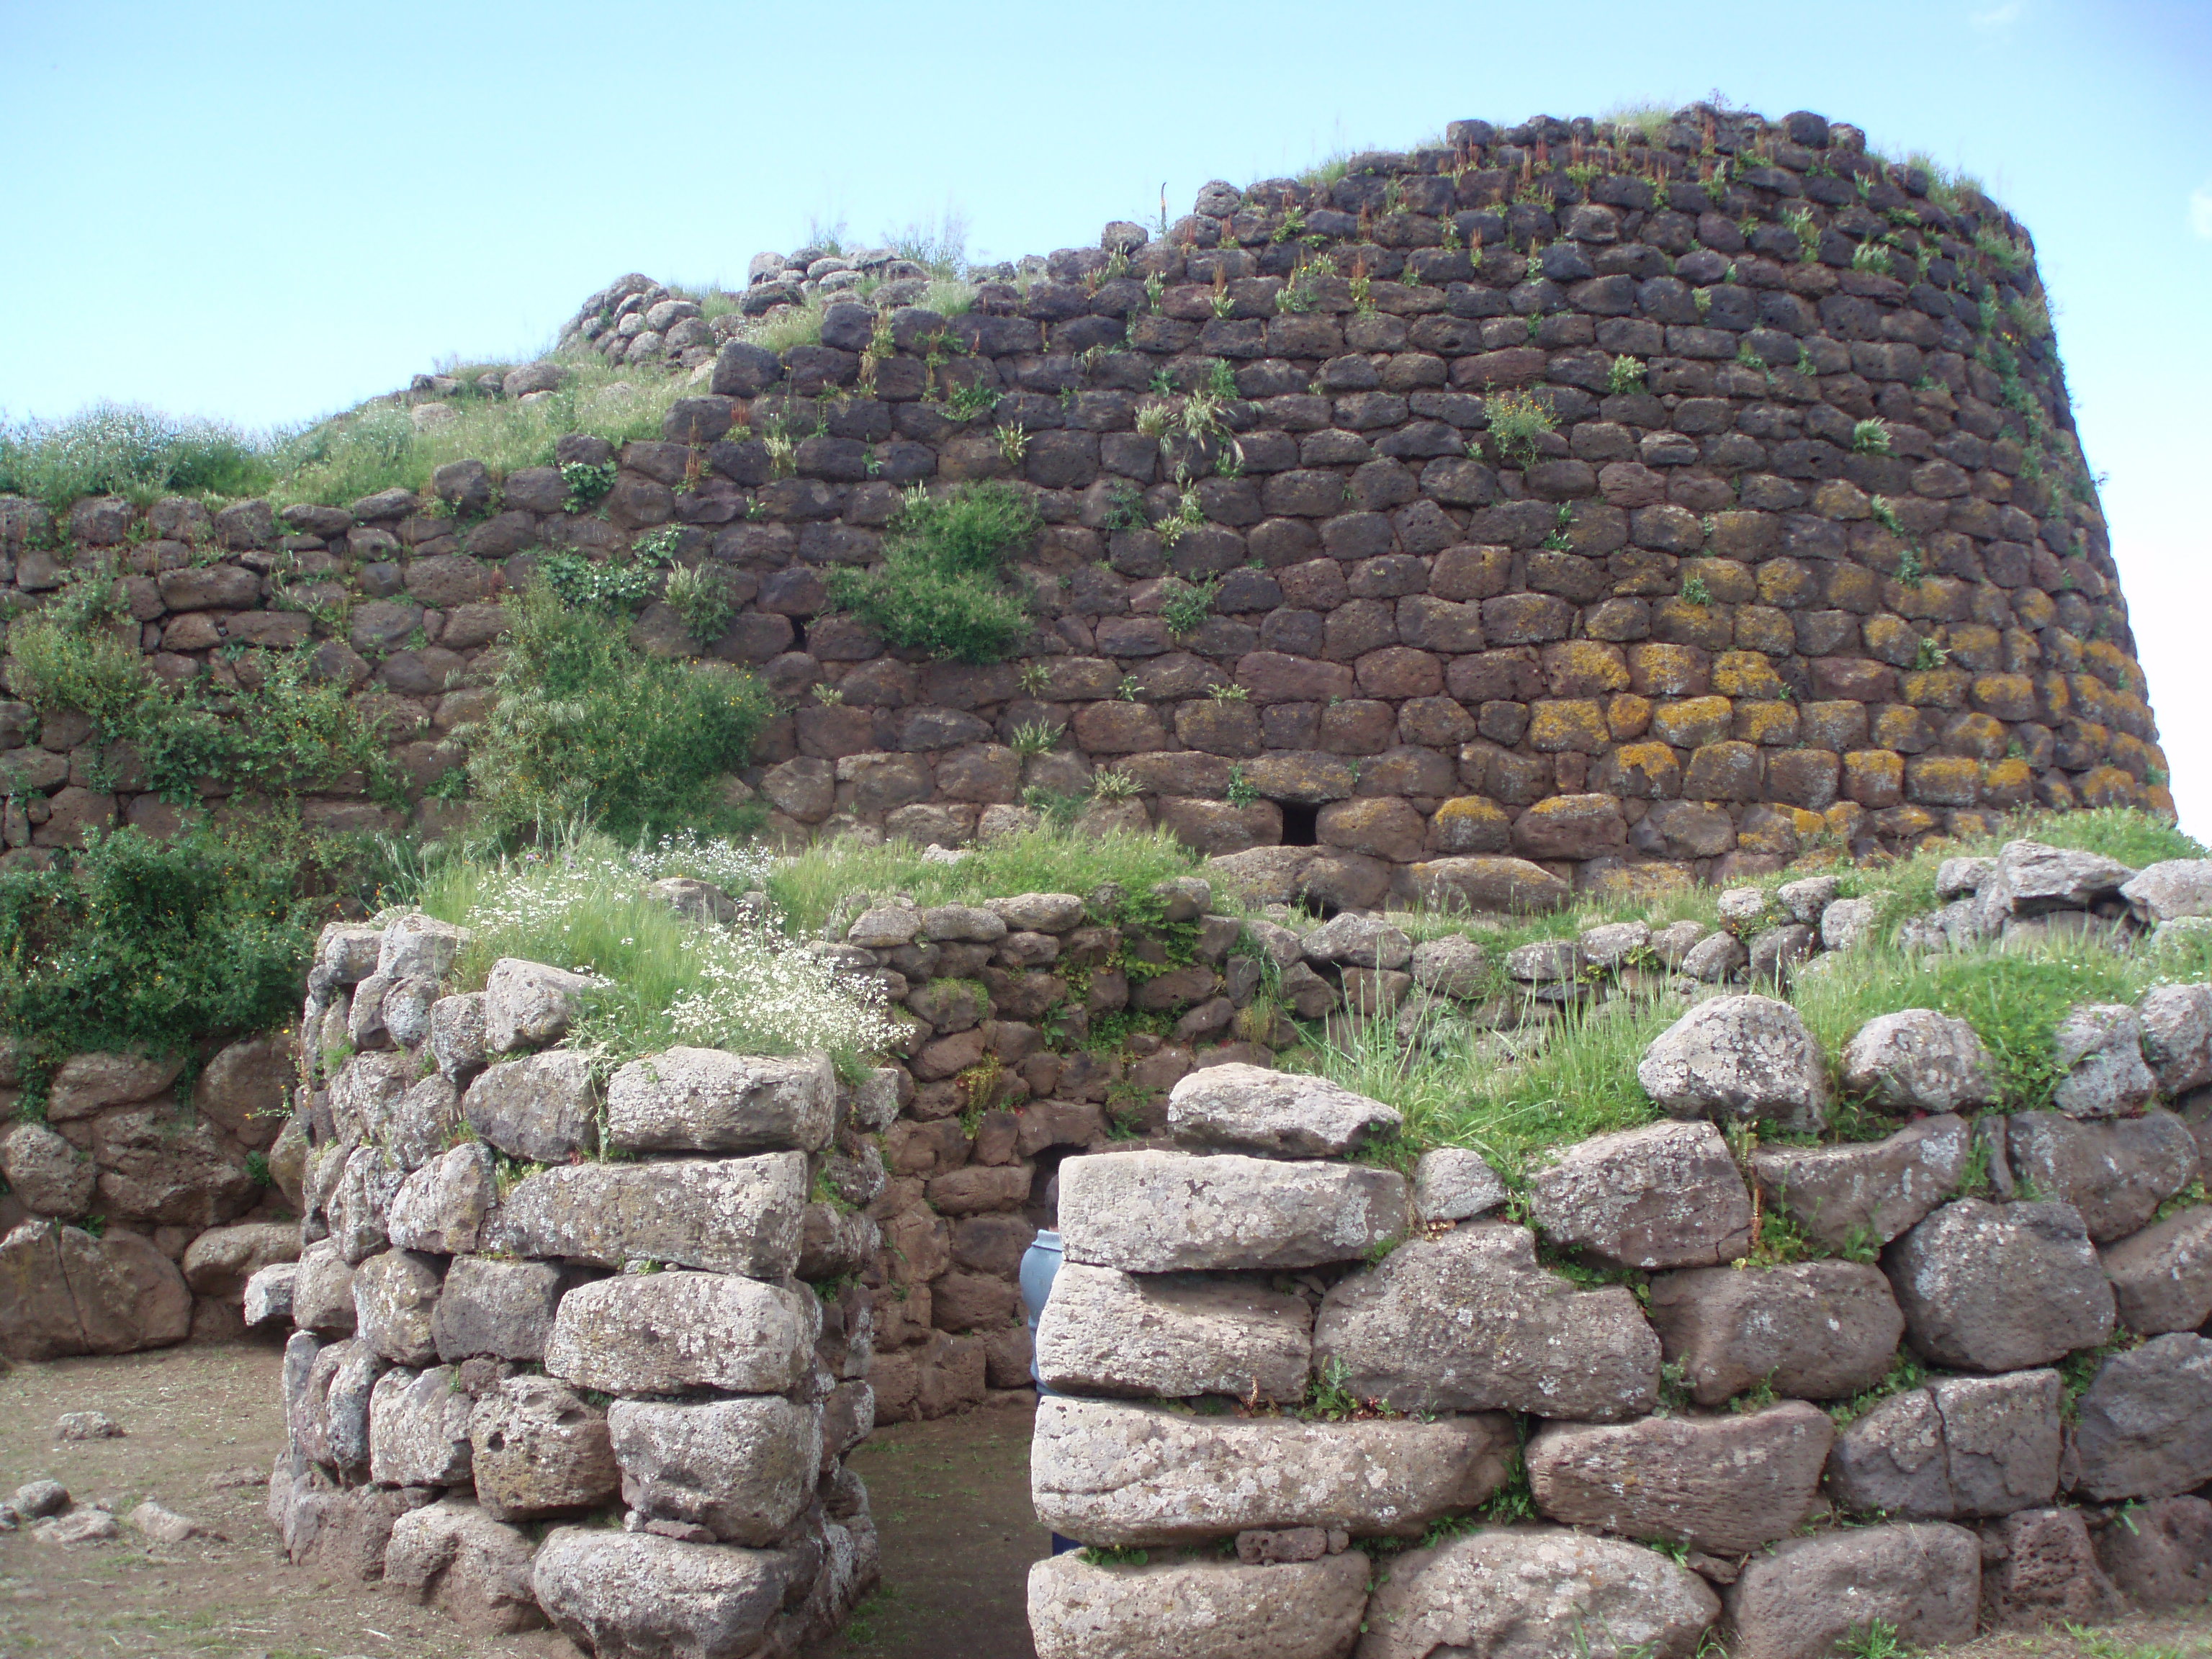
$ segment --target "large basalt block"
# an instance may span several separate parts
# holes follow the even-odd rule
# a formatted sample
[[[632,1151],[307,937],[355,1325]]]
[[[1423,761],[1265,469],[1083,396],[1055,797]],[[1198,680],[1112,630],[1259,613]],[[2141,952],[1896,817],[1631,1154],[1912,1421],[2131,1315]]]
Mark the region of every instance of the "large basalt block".
[[[550,1377],[527,1375],[504,1379],[474,1404],[469,1424],[474,1486],[485,1511],[498,1521],[524,1520],[572,1514],[610,1502],[618,1492],[620,1472],[612,1450],[605,1412],[590,1406],[575,1391]]]
[[[1404,1179],[1395,1172],[1344,1164],[1294,1164],[1237,1155],[1201,1156],[1137,1151],[1073,1158],[1061,1165],[1059,1217],[1066,1260],[1139,1273],[1302,1267],[1357,1259],[1404,1236],[1409,1220]]]
[[[1407,872],[1419,901],[1436,908],[1477,913],[1553,911],[1565,905],[1573,892],[1570,884],[1535,864],[1522,859],[1502,856],[1457,856],[1413,864]]]
[[[1583,1249],[1609,1263],[1648,1269],[1709,1265],[1738,1259],[1751,1248],[1753,1216],[1749,1194],[1718,1131],[1710,1123],[1665,1123],[1593,1138],[1566,1148],[1530,1182],[1531,1214],[1538,1227],[1556,1244]]]
[[[2075,1627],[2120,1617],[2127,1611],[2124,1601],[2106,1577],[2096,1557],[2082,1510],[2069,1507],[2022,1510],[2005,1516],[1984,1531],[1985,1561],[1982,1583],[1983,1624],[1987,1629],[2028,1631],[2055,1624]]]
[[[1396,1558],[1387,1581],[1371,1595],[1357,1659],[1439,1659],[1460,1654],[1513,1656],[1515,1659],[1692,1659],[1719,1613],[1720,1602],[1702,1579],[1654,1551],[1623,1540],[1591,1536],[1561,1528],[1489,1528]]]
[[[682,1542],[649,1534],[564,1526],[550,1532],[533,1559],[533,1595],[557,1628],[596,1659],[749,1659],[760,1651],[763,1637],[790,1593],[803,1588],[793,1582],[798,1564],[789,1553]]]
[[[792,1274],[799,1260],[808,1188],[807,1159],[802,1152],[787,1152],[735,1159],[579,1164],[541,1171],[519,1182],[505,1197],[494,1232],[501,1248],[518,1255],[617,1267],[630,1261],[650,1261],[772,1279]]]
[[[2170,1111],[2153,1110],[2132,1119],[2089,1123],[2057,1112],[2026,1112],[2009,1118],[2008,1152],[2013,1176],[2045,1197],[2069,1204],[2079,1212],[2091,1238],[2101,1243],[2124,1237],[2148,1224],[2161,1203],[2186,1186],[2197,1175],[2200,1151],[2188,1124]]]
[[[785,1393],[798,1386],[807,1372],[821,1322],[819,1305],[811,1293],[738,1277],[684,1270],[605,1279],[571,1290],[561,1301],[544,1360],[547,1371],[580,1387],[617,1395],[663,1395],[706,1389],[736,1394]]]
[[[535,1547],[528,1535],[459,1498],[448,1498],[399,1516],[392,1525],[384,1559],[385,1582],[441,1610],[471,1635],[502,1635],[543,1627],[547,1622],[532,1590],[532,1565]]]
[[[488,1146],[472,1141],[455,1147],[423,1164],[407,1177],[392,1197],[385,1229],[395,1247],[447,1255],[471,1253],[478,1248],[483,1227],[498,1203],[495,1159]]]
[[[449,1363],[479,1355],[527,1362],[543,1358],[563,1285],[563,1270],[550,1263],[499,1260],[472,1255],[453,1258],[431,1317],[431,1334],[440,1358]]]
[[[1186,1075],[1170,1091],[1167,1120],[1170,1131],[1182,1144],[1200,1149],[1288,1158],[1329,1158],[1346,1153],[1370,1141],[1395,1135],[1403,1125],[1397,1110],[1315,1075],[1279,1072],[1240,1062],[1206,1067]]]
[[[2187,1496],[2158,1499],[2128,1510],[2124,1522],[2100,1528],[2093,1542],[2100,1565],[2117,1588],[2138,1606],[2152,1613],[2199,1607],[2212,1600],[2212,1504],[2199,1497]]]
[[[56,1222],[27,1220],[13,1230],[0,1244],[0,1354],[21,1360],[40,1360],[86,1353],[121,1353],[181,1342],[191,1331],[191,1293],[174,1265],[147,1238],[119,1232],[103,1237]]]
[[[1671,1115],[1731,1121],[1758,1120],[1794,1130],[1817,1130],[1824,1121],[1829,1097],[1826,1066],[1820,1047],[1795,1007],[1759,994],[1714,998],[1695,1006],[1652,1042],[1638,1066],[1638,1078],[1650,1097]]]
[[[1680,1363],[1696,1404],[1711,1407],[1764,1382],[1780,1395],[1814,1401],[1848,1396],[1880,1382],[1891,1367],[1905,1322],[1887,1282],[1876,1267],[1856,1263],[1822,1260],[1761,1269],[1698,1268],[1660,1275],[1650,1284],[1649,1308],[1668,1361]]]
[[[1867,1023],[1852,1036],[1842,1060],[1844,1086],[1880,1106],[1898,1112],[1953,1112],[1995,1099],[1988,1054],[1971,1024],[1928,1009],[1909,1009],[1882,1015]]]
[[[1297,1401],[1304,1393],[1310,1358],[1312,1311],[1304,1299],[1243,1279],[1132,1275],[1115,1269],[1068,1263],[1060,1268],[1036,1328],[1036,1361],[1041,1379],[1050,1388],[1108,1394],[1176,1397],[1216,1394],[1273,1401]]]
[[[536,1163],[562,1163],[572,1154],[596,1149],[598,1097],[591,1080],[589,1057],[576,1050],[553,1050],[491,1066],[471,1084],[461,1104],[465,1121],[486,1141],[513,1158]]]
[[[797,1059],[736,1055],[719,1050],[678,1047],[629,1063],[616,1072],[608,1087],[608,1133],[611,1146],[632,1152],[752,1152],[782,1150],[819,1151],[828,1144],[834,1118],[836,1081],[830,1059],[822,1054]]]
[[[772,1395],[698,1403],[617,1401],[608,1408],[607,1427],[621,1471],[623,1502],[641,1516],[702,1525],[724,1542],[759,1547],[776,1542],[811,1498],[822,1449],[821,1409]]]
[[[1832,1455],[1828,1478],[1832,1497],[1846,1509],[1911,1520],[1999,1516],[2049,1502],[2057,1487],[2063,1436],[2060,1378],[2055,1370],[2039,1369],[1984,1377],[1951,1376],[1882,1401],[1846,1426]]]
[[[379,1483],[394,1486],[453,1486],[468,1484],[471,1477],[470,1419],[474,1401],[461,1389],[458,1374],[451,1366],[438,1365],[418,1374],[404,1369],[392,1370],[378,1379],[370,1398],[370,1476]]]
[[[1832,1249],[1887,1243],[1921,1220],[1954,1191],[1968,1160],[1972,1132],[1966,1119],[1948,1114],[1928,1117],[1880,1141],[1820,1147],[1761,1147],[1753,1153],[1753,1174],[1766,1204],[1784,1210],[1802,1233]]]
[[[2212,1479],[2212,1341],[2191,1333],[2161,1335],[2106,1360],[2078,1403],[2073,1448],[2078,1468],[2073,1490],[2100,1502],[2169,1496],[2191,1490]]]
[[[1928,1360],[1966,1370],[1996,1372],[2046,1364],[2078,1348],[2095,1346],[2110,1335],[2115,1319],[2113,1295],[2078,1214],[2069,1205],[2050,1203],[1992,1204],[1968,1198],[1942,1206],[1905,1234],[1886,1255],[1884,1266],[1906,1322],[1908,1340]]]
[[[489,1054],[501,1054],[557,1042],[580,1013],[595,985],[591,977],[540,963],[504,957],[495,963],[489,975],[483,995],[485,1047]]]
[[[1165,1561],[1128,1568],[1093,1565],[1073,1553],[1035,1562],[1028,1577],[1028,1616],[1038,1659],[1343,1659],[1358,1638],[1367,1595],[1370,1562],[1363,1553],[1347,1552],[1312,1561],[1257,1566],[1227,1561]]]
[[[1725,1597],[1734,1659],[1832,1659],[1839,1641],[1880,1621],[1893,1630],[1902,1644],[1917,1650],[1965,1642],[1975,1633],[1980,1591],[1981,1548],[1974,1532],[1940,1522],[1856,1528],[1785,1542],[1749,1561]]]
[[[1815,1498],[1835,1430],[1825,1412],[1791,1400],[1761,1411],[1706,1418],[1652,1416],[1619,1425],[1547,1424],[1529,1442],[1526,1460],[1538,1509],[1550,1519],[1643,1539],[1683,1544],[1718,1555],[1741,1555],[1790,1534],[1804,1520]]]
[[[369,1258],[355,1273],[352,1284],[358,1340],[387,1360],[404,1365],[422,1366],[435,1363],[437,1356],[432,1322],[445,1265],[441,1259],[418,1252],[392,1249]]]
[[[1401,1246],[1377,1266],[1353,1273],[1330,1290],[1316,1322],[1316,1364],[1341,1364],[1343,1386],[1406,1411],[1515,1410],[1556,1418],[1607,1422],[1648,1412],[1656,1401],[1662,1354],[1659,1339],[1626,1288],[1577,1291],[1567,1279],[1539,1267],[1528,1231],[1500,1224],[1479,1224]]]
[[[1031,1492],[1039,1517],[1056,1531],[1095,1545],[1140,1546],[1200,1541],[1253,1528],[1315,1526],[1342,1528],[1358,1535],[1415,1536],[1435,1517],[1477,1505],[1502,1483],[1515,1442],[1510,1419],[1495,1414],[1442,1419],[1310,1423],[1280,1418],[1197,1417],[1123,1402],[1052,1396],[1040,1401],[1031,1453]]]
[[[2105,1248],[2100,1254],[2106,1272],[2112,1284],[2121,1324],[2144,1336],[2198,1328],[2212,1317],[2212,1206],[2198,1206],[2183,1211]]]

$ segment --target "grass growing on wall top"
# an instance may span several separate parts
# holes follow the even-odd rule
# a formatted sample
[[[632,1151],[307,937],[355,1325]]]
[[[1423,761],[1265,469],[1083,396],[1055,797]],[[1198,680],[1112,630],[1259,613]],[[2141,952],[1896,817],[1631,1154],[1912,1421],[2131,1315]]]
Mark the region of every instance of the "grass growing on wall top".
[[[1045,827],[988,842],[957,863],[926,861],[921,848],[898,840],[872,846],[848,840],[814,847],[775,866],[766,886],[795,935],[816,935],[843,897],[865,892],[883,902],[903,895],[923,906],[969,903],[1034,892],[1066,892],[1085,897],[1102,884],[1115,882],[1131,896],[1145,894],[1159,881],[1196,872],[1198,858],[1165,832],[1083,831]]]

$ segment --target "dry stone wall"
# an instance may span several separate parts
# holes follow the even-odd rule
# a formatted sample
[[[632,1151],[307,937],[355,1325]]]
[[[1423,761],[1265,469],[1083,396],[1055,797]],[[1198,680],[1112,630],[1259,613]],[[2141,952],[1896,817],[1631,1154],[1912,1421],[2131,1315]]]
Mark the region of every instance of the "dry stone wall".
[[[554,1626],[596,1653],[787,1654],[832,1631],[876,1580],[878,1552],[865,1487],[842,1460],[873,1427],[869,1297],[850,1281],[876,1249],[876,1229],[849,1198],[894,1104],[888,1073],[848,1088],[823,1055],[775,1060],[680,1047],[620,1066],[601,1090],[583,1053],[562,1046],[589,981],[544,963],[501,960],[481,992],[443,994],[465,933],[413,915],[380,927],[330,927],[311,973],[301,1036],[313,1083],[301,1110],[309,1146],[299,1261],[257,1273],[246,1290],[250,1317],[292,1322],[283,1377],[290,1445],[272,1472],[269,1510],[292,1559],[395,1584],[483,1634]]]
[[[1754,973],[1740,948],[1715,990],[1678,971],[1680,940],[1623,939],[1624,924],[1514,952],[1516,978],[1576,997],[1654,993],[1630,977],[1660,956],[1694,1000],[1643,1055],[1638,1074],[1665,1121],[1558,1148],[1510,1185],[1471,1151],[1432,1151],[1407,1176],[1361,1158],[1399,1114],[1326,1081],[1232,1061],[1196,1069],[1173,1086],[1158,1138],[1139,1149],[1098,1148],[1061,1164],[1058,1218],[1066,1260],[1039,1325],[1032,1489],[1040,1519],[1089,1548],[1036,1563],[1028,1594],[1038,1654],[1417,1659],[1510,1644],[1532,1655],[1696,1654],[1711,1633],[1756,1659],[1822,1659],[1881,1620],[1914,1648],[1965,1642],[1978,1632],[2201,1605],[2212,1578],[2212,1268],[2203,1182],[2212,1140],[2212,986],[2166,984],[2132,1006],[2082,1006],[2062,1025],[2051,1109],[2002,1110],[1988,1054],[1966,1023],[1916,1009],[1870,1020],[1840,1058],[1846,1086],[1898,1124],[1886,1139],[1812,1144],[1835,1109],[1828,1060],[1795,1009],[1759,988],[1828,969],[1867,936],[1865,904],[1820,878],[1723,896],[1723,912],[1756,942],[1794,933],[1798,948]],[[1929,951],[1959,939],[2188,927],[2212,910],[2212,863],[2176,862],[2139,872],[2099,857],[2018,842],[1942,870],[1948,910],[1907,932]],[[1304,942],[1398,957],[1410,944],[1387,921],[1344,915]]]
[[[1889,849],[2025,805],[2171,804],[2107,533],[2078,444],[2026,231],[1989,203],[1868,155],[1858,131],[1801,112],[1778,122],[1698,106],[1653,135],[1585,122],[1453,123],[1444,148],[1354,156],[1333,180],[1210,185],[1164,236],[1130,224],[983,282],[959,315],[927,310],[921,278],[882,260],[763,256],[739,311],[710,321],[639,276],[597,295],[564,335],[571,348],[695,379],[656,442],[562,439],[558,461],[617,469],[602,503],[577,513],[559,468],[442,467],[428,495],[393,489],[343,507],[81,502],[58,524],[24,502],[0,506],[0,581],[20,604],[44,604],[72,561],[121,552],[136,636],[164,677],[251,673],[238,645],[294,645],[387,710],[414,797],[459,762],[453,729],[481,712],[501,592],[528,580],[539,549],[623,556],[640,534],[674,526],[677,559],[718,569],[741,608],[709,654],[754,668],[793,708],[769,727],[748,775],[788,836],[862,826],[949,843],[1025,819],[1029,789],[1077,795],[1110,767],[1135,793],[1091,807],[1099,820],[1164,823],[1208,853],[1307,845],[1316,902],[1356,908],[1412,897],[1424,861],[1508,852],[1595,881],[1632,864],[1722,878],[1772,867],[1814,837]],[[981,667],[921,660],[826,607],[824,570],[877,561],[902,490],[989,477],[1025,485],[1047,524],[1021,563],[1037,622],[1015,661]],[[94,763],[82,720],[0,703],[10,848],[65,846],[91,823],[171,823],[176,810]],[[821,342],[769,351],[742,324],[819,305]],[[678,612],[654,602],[634,634],[650,650],[690,649]],[[397,808],[336,795],[314,811],[337,823],[395,821]],[[558,358],[505,375],[498,395],[539,396],[563,373]],[[1018,752],[1018,730],[1060,728],[1054,753]]]

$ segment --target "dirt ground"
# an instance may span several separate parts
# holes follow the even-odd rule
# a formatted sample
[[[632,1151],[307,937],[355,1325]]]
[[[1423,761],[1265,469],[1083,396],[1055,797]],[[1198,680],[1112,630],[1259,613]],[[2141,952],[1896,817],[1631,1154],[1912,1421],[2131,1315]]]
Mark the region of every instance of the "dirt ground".
[[[391,1592],[285,1564],[264,1513],[266,1474],[283,1440],[277,1398],[279,1349],[252,1342],[21,1367],[0,1376],[0,1494],[40,1475],[60,1480],[77,1499],[123,1513],[150,1496],[220,1534],[174,1547],[151,1546],[131,1531],[109,1544],[64,1549],[34,1543],[27,1533],[0,1534],[0,1659],[576,1659],[576,1650],[553,1632],[499,1638],[466,1638],[441,1616]],[[806,1659],[1034,1659],[1024,1610],[1026,1568],[1048,1547],[1027,1502],[1028,1413],[1003,1409],[884,1429],[854,1455],[854,1466],[868,1483],[883,1543],[884,1582],[843,1635]],[[2098,1630],[1989,1637],[1951,1652],[1960,1659],[2212,1659],[2212,1611],[2179,1618],[2141,1618]],[[125,1427],[125,1437],[76,1443],[55,1441],[52,1424],[64,1411],[104,1411]]]
[[[42,1475],[61,1480],[80,1504],[96,1504],[120,1517],[143,1498],[153,1498],[220,1534],[176,1547],[152,1546],[129,1528],[113,1543],[66,1548],[34,1543],[27,1531],[0,1535],[0,1659],[577,1659],[577,1650],[556,1632],[474,1639],[401,1595],[285,1563],[265,1513],[266,1474],[283,1443],[276,1346],[248,1342],[23,1366],[0,1376],[0,1495]],[[882,1528],[884,1578],[843,1637],[809,1659],[1030,1659],[1023,1593],[1028,1564],[1048,1547],[1030,1511],[1027,1488],[1028,1413],[1002,1409],[933,1423],[886,1427],[854,1456]],[[65,1443],[53,1438],[54,1420],[66,1411],[104,1411],[126,1430],[122,1438]]]

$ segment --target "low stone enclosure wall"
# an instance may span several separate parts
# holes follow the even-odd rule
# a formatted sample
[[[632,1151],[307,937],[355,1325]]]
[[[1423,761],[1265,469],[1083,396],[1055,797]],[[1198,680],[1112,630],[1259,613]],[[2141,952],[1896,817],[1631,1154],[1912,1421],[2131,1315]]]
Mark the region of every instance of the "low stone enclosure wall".
[[[1869,1021],[1840,1059],[1846,1089],[1908,1123],[1881,1140],[1792,1145],[1837,1105],[1821,1051],[1790,1005],[1754,993],[1707,996],[1650,1045],[1638,1074],[1670,1121],[1568,1146],[1512,1187],[1471,1151],[1431,1151],[1407,1176],[1359,1158],[1399,1114],[1328,1082],[1231,1064],[1193,1072],[1173,1088],[1162,1145],[1076,1158],[1062,1166],[1059,1223],[1066,1259],[1040,1326],[1033,1488],[1041,1519],[1091,1547],[1036,1564],[1029,1598],[1038,1654],[1409,1659],[1466,1652],[1692,1656],[1717,1631],[1737,1659],[1822,1659],[1887,1627],[1908,1649],[1966,1641],[1978,1632],[2204,1603],[2212,1586],[2211,1434],[2212,1211],[2200,1181],[2212,1109],[2212,984],[2159,988],[2140,1006],[2081,1008],[2062,1028],[2051,1110],[1996,1111],[1986,1051],[1966,1023],[1912,1009]],[[1945,870],[1955,901],[1927,935],[2085,926],[2123,893],[2153,922],[2212,866],[2126,867],[2016,842],[1999,859]],[[1782,903],[1846,950],[1868,914],[1823,882],[1783,886]],[[1619,961],[1630,942],[1618,927],[1550,951],[1593,965]],[[1405,936],[1366,921],[1361,951],[1404,961]],[[1792,1232],[1805,1259],[1776,1262],[1775,1238]]]
[[[498,477],[471,461],[340,507],[83,500],[65,514],[0,501],[0,598],[40,608],[72,568],[119,557],[134,640],[165,678],[235,676],[257,648],[295,649],[383,710],[416,818],[440,829],[454,809],[430,790],[465,758],[455,729],[482,715],[502,592],[528,580],[546,549],[626,561],[638,550],[715,574],[738,611],[707,654],[753,668],[792,708],[769,726],[746,775],[787,838],[864,825],[951,845],[1114,775],[1092,814],[1164,824],[1207,854],[1280,843],[1320,847],[1314,891],[1326,903],[1403,902],[1425,858],[1510,852],[1569,877],[1645,862],[1723,880],[1773,868],[1814,837],[1891,850],[2027,805],[2170,804],[2162,755],[2024,230],[1991,204],[1869,155],[1857,131],[1800,112],[1778,122],[1700,107],[1654,137],[1585,122],[1454,123],[1445,148],[1355,156],[1332,183],[1212,184],[1163,238],[1129,224],[980,286],[959,315],[925,310],[914,277],[758,264],[746,315],[819,306],[820,342],[773,352],[626,278],[578,318],[568,346],[693,374],[659,441],[563,438],[553,464]],[[878,562],[903,489],[1014,481],[1045,520],[1018,562],[1036,624],[1011,661],[975,666],[894,648],[826,601],[824,572]],[[0,703],[9,848],[66,847],[89,825],[176,821],[79,716]],[[317,823],[392,826],[399,808],[343,790],[310,805]],[[678,611],[655,599],[633,635],[653,651],[694,650]],[[538,396],[564,372],[557,357],[505,378],[501,395]]]

